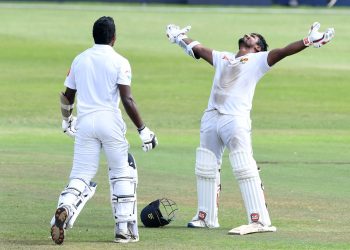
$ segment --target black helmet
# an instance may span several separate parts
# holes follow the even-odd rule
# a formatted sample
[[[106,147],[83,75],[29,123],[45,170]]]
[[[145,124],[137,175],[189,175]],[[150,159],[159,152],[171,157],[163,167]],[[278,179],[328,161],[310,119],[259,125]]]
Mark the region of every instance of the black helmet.
[[[173,220],[175,216],[175,212],[178,210],[177,206],[175,202],[171,200],[166,198],[161,198],[163,199],[158,199],[152,202],[144,208],[141,212],[140,216],[141,220],[145,227],[159,227],[164,226],[168,224]]]

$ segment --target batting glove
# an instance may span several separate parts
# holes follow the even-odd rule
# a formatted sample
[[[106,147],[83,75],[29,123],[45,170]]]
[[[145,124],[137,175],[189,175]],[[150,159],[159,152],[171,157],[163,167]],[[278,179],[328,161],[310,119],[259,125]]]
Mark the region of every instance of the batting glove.
[[[155,148],[158,143],[158,141],[154,133],[148,127],[144,127],[140,129],[138,129],[139,135],[142,141],[142,148],[144,152],[147,152],[154,148]]]
[[[318,31],[320,27],[321,26],[319,22],[314,22],[309,31],[309,33],[307,37],[303,39],[303,41],[305,46],[309,46],[313,45],[313,47],[318,48],[319,48],[330,41],[334,36],[335,35],[335,31],[334,28],[329,28],[323,33],[322,33]]]
[[[186,34],[191,28],[191,26],[186,26],[185,28],[181,29],[177,26],[173,24],[168,24],[166,28],[166,34],[168,38],[171,43],[176,43],[178,44],[180,40],[187,38]]]
[[[72,116],[69,116],[67,120],[63,120],[62,123],[62,129],[65,134],[73,138],[75,137],[76,129],[76,122],[77,118],[75,116],[71,115]]]

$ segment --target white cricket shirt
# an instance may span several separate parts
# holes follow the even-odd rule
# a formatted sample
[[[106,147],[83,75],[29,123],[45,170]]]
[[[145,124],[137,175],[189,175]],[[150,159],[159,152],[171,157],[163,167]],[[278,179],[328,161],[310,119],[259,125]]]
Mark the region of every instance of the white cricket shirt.
[[[216,71],[214,76],[212,88],[208,104],[207,111],[215,109],[219,111],[220,113],[241,116],[249,116],[252,108],[252,105],[255,88],[260,79],[270,68],[267,62],[267,58],[268,52],[250,53],[241,57],[235,58],[235,53],[227,52],[212,51],[213,59],[213,65]]]
[[[120,99],[118,87],[118,84],[127,85],[131,85],[131,69],[128,60],[120,55],[109,45],[99,45],[95,44],[94,46],[81,53],[74,59],[69,72],[66,78],[64,85],[69,88],[77,90],[77,107],[78,117],[92,112],[101,111],[111,111],[120,113],[119,105]]]

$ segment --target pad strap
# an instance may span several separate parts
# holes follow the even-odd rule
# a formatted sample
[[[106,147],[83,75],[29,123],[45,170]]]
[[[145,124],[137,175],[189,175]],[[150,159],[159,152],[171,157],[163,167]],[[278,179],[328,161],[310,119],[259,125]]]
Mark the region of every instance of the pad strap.
[[[135,195],[129,195],[121,196],[117,196],[113,194],[112,202],[117,202],[121,203],[134,202],[136,201],[136,199]]]

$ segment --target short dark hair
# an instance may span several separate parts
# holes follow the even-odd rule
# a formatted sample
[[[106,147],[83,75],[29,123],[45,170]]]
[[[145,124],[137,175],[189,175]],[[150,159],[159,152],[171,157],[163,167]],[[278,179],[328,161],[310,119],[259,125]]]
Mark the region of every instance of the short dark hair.
[[[104,45],[110,44],[110,43],[115,35],[115,26],[114,21],[112,17],[104,16],[96,20],[93,26],[93,36],[95,44],[106,44]]]
[[[252,33],[252,35],[256,35],[259,39],[258,43],[257,44],[261,47],[261,51],[267,51],[268,47],[268,45],[264,37],[260,34],[256,33]]]

